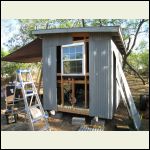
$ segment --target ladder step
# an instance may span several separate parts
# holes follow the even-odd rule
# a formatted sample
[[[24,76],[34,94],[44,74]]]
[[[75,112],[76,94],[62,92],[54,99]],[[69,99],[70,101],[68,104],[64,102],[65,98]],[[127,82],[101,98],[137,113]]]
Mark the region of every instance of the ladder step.
[[[27,69],[23,70],[19,69],[18,71],[17,69],[17,73],[29,73],[31,71]]]
[[[25,90],[26,94],[33,93],[33,90]]]
[[[32,108],[36,108],[40,106],[39,104],[35,104],[35,105],[29,107]]]
[[[23,82],[24,86],[26,84],[33,84],[33,82]]]
[[[31,94],[26,94],[26,97],[33,96],[37,94],[38,93],[29,93]]]
[[[45,118],[42,114],[42,116],[37,117],[39,118],[32,119],[33,124],[34,123],[42,119],[46,119]]]
[[[16,98],[13,100],[25,100],[22,98]]]
[[[29,93],[31,94],[26,94],[26,97],[33,96],[35,94],[33,93]]]
[[[15,98],[14,102],[23,101],[25,99],[21,98]]]

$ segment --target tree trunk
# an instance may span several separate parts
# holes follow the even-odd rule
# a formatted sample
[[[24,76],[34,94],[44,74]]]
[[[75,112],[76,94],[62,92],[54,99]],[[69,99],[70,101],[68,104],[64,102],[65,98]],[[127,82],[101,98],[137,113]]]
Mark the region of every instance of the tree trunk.
[[[145,82],[141,75],[130,65],[127,61],[128,56],[131,54],[134,47],[136,43],[138,34],[139,34],[140,29],[143,23],[147,21],[148,20],[142,19],[139,23],[135,34],[134,37],[133,42],[130,48],[131,40],[130,36],[129,39],[126,50],[127,53],[124,54],[123,61],[123,70],[124,70],[126,65],[130,66],[129,67],[129,69],[130,69],[136,73],[138,77],[142,80],[142,81],[145,86]]]
[[[122,67],[124,71],[125,67],[127,60],[127,55],[125,54],[123,58],[123,67]]]
[[[99,23],[100,27],[103,26],[102,20],[100,19],[99,18]]]
[[[85,21],[86,20],[82,19],[82,26],[85,27]]]
[[[126,63],[132,71],[134,71],[137,75],[142,81],[144,85],[146,84],[145,80],[143,78],[131,65],[126,61]]]

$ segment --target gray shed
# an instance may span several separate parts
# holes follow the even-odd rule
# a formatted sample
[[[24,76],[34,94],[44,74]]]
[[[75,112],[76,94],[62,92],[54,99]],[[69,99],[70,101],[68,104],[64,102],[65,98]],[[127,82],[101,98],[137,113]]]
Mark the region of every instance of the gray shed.
[[[120,95],[118,87],[116,83],[116,76],[118,72],[116,70],[116,57],[114,54],[113,49],[116,49],[118,53],[118,57],[121,63],[122,61],[121,53],[125,53],[125,48],[121,33],[119,26],[107,26],[103,27],[96,27],[74,28],[69,28],[40,30],[36,30],[31,33],[37,36],[41,44],[41,56],[43,63],[43,81],[44,89],[43,106],[45,110],[52,110],[71,113],[81,114],[91,116],[98,116],[99,118],[112,119],[113,115],[117,108],[119,104],[120,100]],[[12,58],[10,54],[9,58],[4,58],[4,60],[8,60]],[[28,58],[24,58],[24,62],[28,62]],[[32,60],[30,57],[30,61]]]

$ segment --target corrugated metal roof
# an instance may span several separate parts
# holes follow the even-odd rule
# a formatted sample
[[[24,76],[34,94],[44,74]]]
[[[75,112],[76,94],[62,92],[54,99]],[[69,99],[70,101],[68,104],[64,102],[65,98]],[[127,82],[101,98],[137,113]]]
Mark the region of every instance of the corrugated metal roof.
[[[119,28],[121,27],[117,26],[103,26],[101,27],[82,27],[66,28],[62,28],[46,29],[41,29],[32,31],[32,34],[37,35],[45,34],[49,34],[64,33],[71,33],[86,32],[113,32],[111,33],[115,32],[119,32]]]
[[[28,44],[22,47],[17,50],[6,56],[1,59],[3,61],[15,62],[28,63],[38,62],[41,61],[42,55],[42,40],[38,38],[34,40]]]
[[[107,33],[111,34],[113,40],[117,47],[123,55],[126,51],[125,44],[123,40],[120,26],[103,26],[101,27],[82,27],[66,28],[62,28],[48,29],[44,29],[36,30],[32,31],[32,34],[39,36],[40,35],[57,34],[68,33],[89,33],[96,32]]]

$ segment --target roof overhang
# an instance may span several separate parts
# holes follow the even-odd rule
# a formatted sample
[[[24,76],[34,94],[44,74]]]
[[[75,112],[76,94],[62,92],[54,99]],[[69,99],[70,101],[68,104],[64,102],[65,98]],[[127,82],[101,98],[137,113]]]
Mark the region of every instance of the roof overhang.
[[[124,54],[126,51],[124,42],[122,37],[121,30],[119,26],[104,26],[102,27],[89,27],[71,28],[65,28],[42,30],[38,30],[32,31],[32,35],[33,34],[40,37],[40,35],[60,34],[69,33],[91,33],[96,32],[109,33],[112,37],[112,39],[121,53]],[[38,62],[41,61],[42,57],[42,39],[38,38],[31,42],[15,51],[10,54],[6,56],[1,59],[3,61],[15,62],[28,63]]]
[[[123,40],[120,26],[103,26],[101,27],[86,27],[70,28],[64,28],[48,29],[44,29],[36,30],[32,31],[32,34],[37,35],[35,36],[45,35],[67,33],[89,33],[96,32],[107,33],[111,34],[112,38],[112,39],[122,54],[124,54],[126,51],[125,45]]]
[[[24,46],[13,52],[6,56],[1,59],[3,61],[15,62],[26,63],[32,63],[41,61],[42,57],[42,40],[38,38],[36,39]]]

